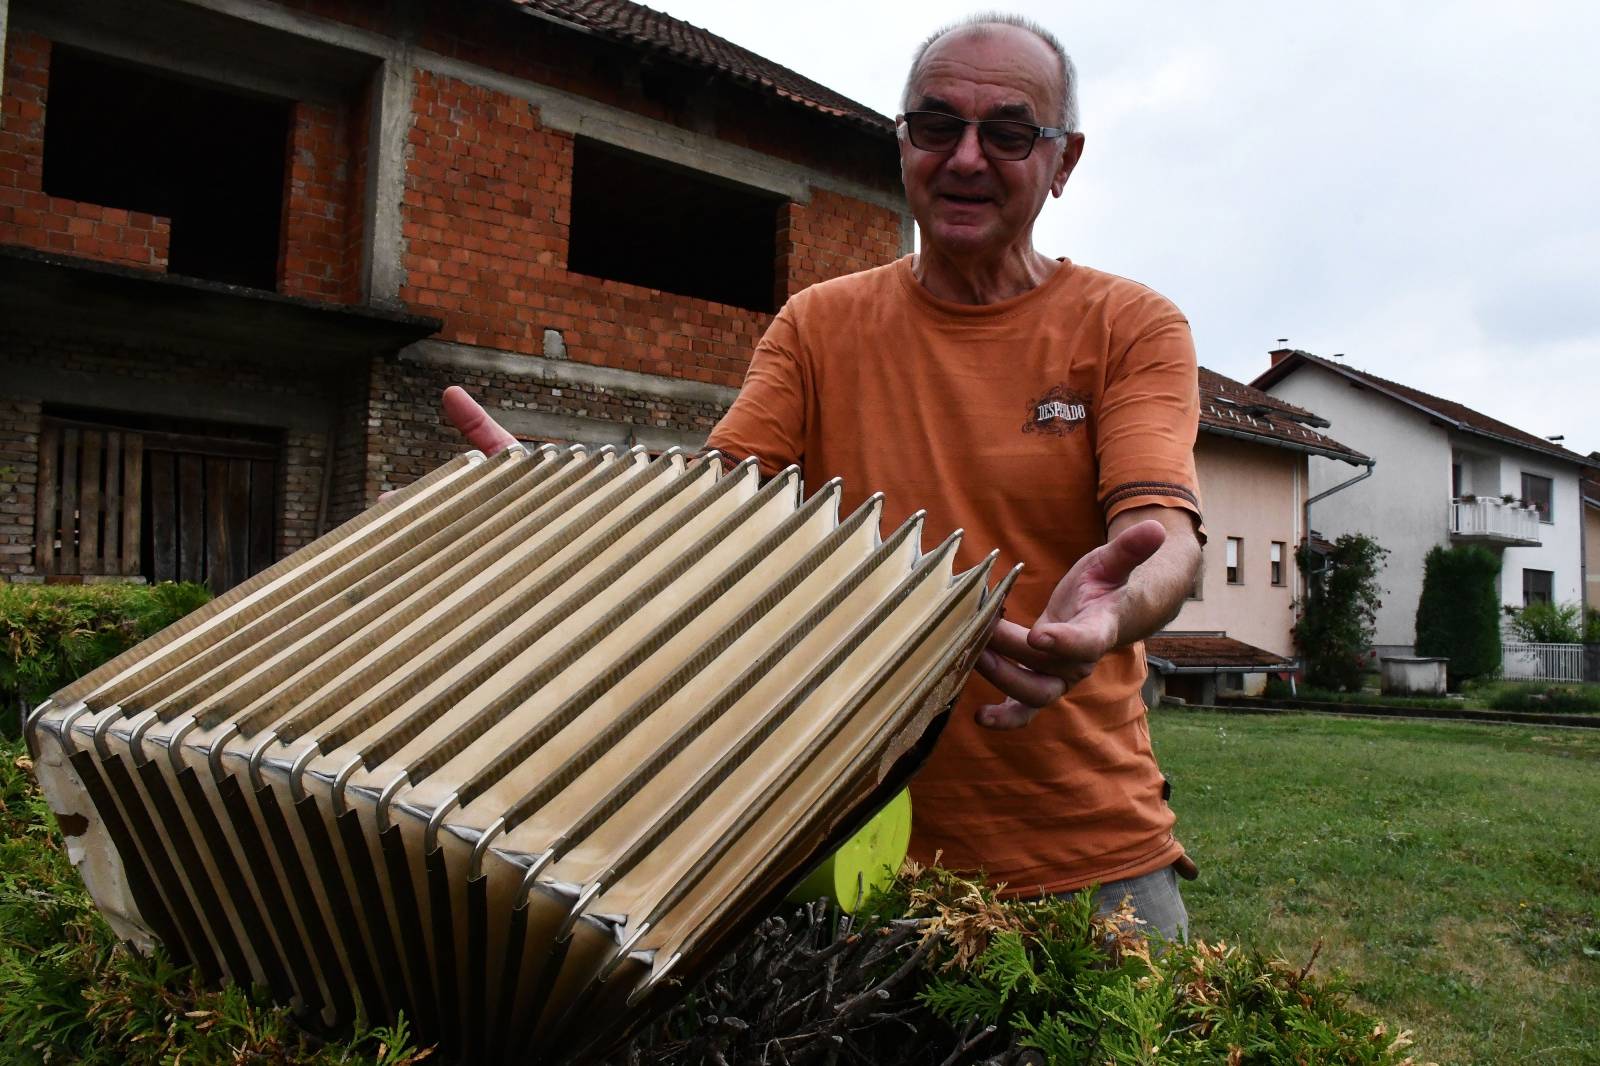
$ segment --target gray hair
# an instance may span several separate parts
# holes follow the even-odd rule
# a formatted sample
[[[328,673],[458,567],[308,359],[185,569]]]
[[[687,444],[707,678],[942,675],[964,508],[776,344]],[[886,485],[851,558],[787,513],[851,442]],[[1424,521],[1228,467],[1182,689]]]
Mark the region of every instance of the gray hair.
[[[1071,132],[1077,132],[1079,121],[1076,68],[1072,60],[1057,37],[1037,22],[1024,16],[1001,12],[986,12],[968,16],[939,29],[922,41],[915,51],[902,94],[901,111],[910,109],[912,87],[929,48],[944,36],[957,30],[974,29],[980,34],[987,32],[986,28],[998,25],[1015,27],[1030,33],[1043,42],[1058,58],[1062,93],[1061,105],[1058,120],[1062,127]]]

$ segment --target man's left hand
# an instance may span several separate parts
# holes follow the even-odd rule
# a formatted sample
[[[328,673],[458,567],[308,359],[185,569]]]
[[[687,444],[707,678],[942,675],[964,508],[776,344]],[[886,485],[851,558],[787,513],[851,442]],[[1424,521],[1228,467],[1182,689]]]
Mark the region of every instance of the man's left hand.
[[[1145,634],[1123,635],[1124,622],[1128,613],[1129,583],[1134,570],[1152,558],[1168,540],[1168,527],[1160,520],[1146,519],[1115,529],[1111,541],[1083,556],[1057,585],[1045,609],[1030,629],[1000,618],[977,665],[977,671],[1008,697],[1002,702],[981,707],[976,714],[980,724],[991,728],[1012,729],[1027,725],[1038,712],[1091,673],[1096,663],[1109,651]]]

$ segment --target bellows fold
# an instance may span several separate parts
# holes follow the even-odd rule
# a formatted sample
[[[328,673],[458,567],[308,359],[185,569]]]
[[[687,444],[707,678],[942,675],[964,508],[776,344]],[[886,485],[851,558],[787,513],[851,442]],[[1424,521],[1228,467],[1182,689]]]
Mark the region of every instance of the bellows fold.
[[[994,557],[956,574],[958,533],[924,555],[919,515],[882,538],[878,496],[841,521],[837,481],[804,500],[793,468],[762,485],[753,460],[726,471],[719,457],[546,447],[458,458],[53,696],[26,723],[41,785],[56,813],[86,815],[88,828],[67,842],[92,894],[119,934],[145,946],[154,938],[207,979],[261,984],[319,1028],[406,1015],[419,1041],[465,1062],[550,1061],[594,1054],[669,1001],[821,857],[892,795],[920,761],[981,647],[1015,572],[987,588]]]

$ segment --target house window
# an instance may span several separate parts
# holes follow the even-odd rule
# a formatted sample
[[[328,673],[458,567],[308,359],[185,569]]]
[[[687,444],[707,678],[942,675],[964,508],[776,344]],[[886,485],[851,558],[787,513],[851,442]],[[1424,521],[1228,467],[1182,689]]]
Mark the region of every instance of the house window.
[[[1522,570],[1523,578],[1523,602],[1525,607],[1535,603],[1551,603],[1553,598],[1553,571],[1528,569]]]
[[[788,202],[782,197],[579,137],[574,148],[568,270],[763,312],[776,310],[776,242],[780,209]]]
[[[1537,510],[1542,523],[1553,523],[1553,484],[1551,478],[1524,473],[1521,476],[1521,498]]]
[[[1270,566],[1271,570],[1271,584],[1275,586],[1285,586],[1285,566],[1286,542],[1271,542]]]
[[[168,272],[266,290],[276,289],[290,105],[107,59],[62,45],[52,49],[43,157],[43,189],[48,195],[169,218],[171,224]]]
[[[1243,573],[1240,560],[1242,556],[1242,538],[1228,537],[1226,543],[1226,579],[1229,584],[1243,584]]]

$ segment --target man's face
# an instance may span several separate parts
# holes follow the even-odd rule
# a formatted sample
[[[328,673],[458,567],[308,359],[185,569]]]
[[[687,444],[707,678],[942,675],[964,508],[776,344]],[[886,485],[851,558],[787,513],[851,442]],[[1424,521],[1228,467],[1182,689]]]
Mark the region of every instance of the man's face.
[[[1027,159],[1012,161],[991,161],[980,148],[976,127],[969,127],[955,149],[947,153],[927,152],[913,146],[902,130],[900,143],[902,177],[912,211],[922,231],[925,244],[940,253],[960,259],[998,259],[1011,250],[1031,250],[1031,228],[1048,195],[1060,195],[1082,148],[1082,136],[1038,141]],[[967,119],[1014,119],[1041,126],[1059,126],[1061,93],[1059,63],[1049,47],[1032,34],[1013,26],[993,26],[985,36],[961,29],[946,35],[929,48],[909,94],[909,110],[939,111]]]

